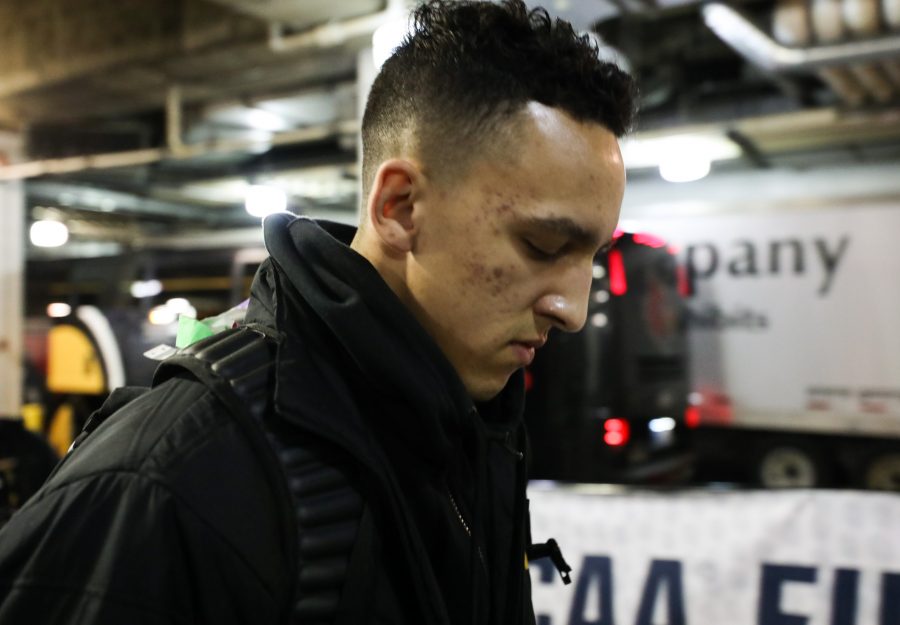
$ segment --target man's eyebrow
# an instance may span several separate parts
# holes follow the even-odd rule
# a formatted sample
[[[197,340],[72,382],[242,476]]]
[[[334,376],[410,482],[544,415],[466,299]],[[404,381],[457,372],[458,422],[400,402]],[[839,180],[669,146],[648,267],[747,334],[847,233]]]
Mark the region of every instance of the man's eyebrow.
[[[556,234],[565,236],[579,246],[594,248],[600,246],[600,237],[595,233],[567,217],[535,217],[527,217],[525,220],[526,225],[533,228],[548,230]],[[612,245],[612,241],[606,243],[603,247],[605,249]]]

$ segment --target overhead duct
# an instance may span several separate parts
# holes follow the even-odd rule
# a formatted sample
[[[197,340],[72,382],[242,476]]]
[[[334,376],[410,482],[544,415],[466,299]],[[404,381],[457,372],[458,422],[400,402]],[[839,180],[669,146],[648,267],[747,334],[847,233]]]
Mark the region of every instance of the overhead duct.
[[[354,119],[326,125],[276,133],[263,142],[248,140],[220,140],[195,144],[182,144],[175,150],[168,147],[40,160],[0,166],[0,181],[24,179],[53,174],[68,174],[83,171],[138,166],[169,160],[182,160],[216,154],[238,153],[259,150],[261,146],[269,147],[317,141],[358,132],[358,124]]]
[[[879,36],[881,29],[879,4],[878,0],[843,0],[843,21],[851,35],[859,37],[867,37]],[[855,64],[850,68],[877,103],[888,103],[895,95],[895,88],[882,68],[895,61],[891,59],[878,63]]]
[[[885,26],[888,30],[900,31],[900,0],[882,0],[881,9],[881,14],[884,20]],[[895,86],[900,87],[900,60],[886,61],[884,68],[886,72]]]
[[[815,31],[820,42],[836,42],[843,39],[843,20],[841,16],[841,0],[811,0],[811,5],[808,0],[780,0],[775,7],[773,17],[773,35],[780,44],[793,48],[806,48],[812,44]],[[865,90],[853,74],[848,69],[837,67],[819,69],[817,74],[844,102],[851,106],[859,106],[865,101],[866,95]]]
[[[330,0],[212,0],[213,3],[225,6],[234,11],[270,23],[284,23],[297,30],[303,30],[328,22],[341,21],[375,13],[384,8],[385,0],[342,0],[338,2]]]
[[[868,61],[878,61],[900,56],[900,34],[874,39],[796,48],[790,48],[779,44],[732,8],[720,3],[712,3],[703,7],[704,20],[708,27],[727,44],[749,61],[763,69],[774,72],[804,72]]]
[[[382,25],[407,14],[407,0],[388,0],[383,11],[338,21],[329,22],[293,35],[285,35],[285,28],[282,22],[274,22],[270,25],[269,46],[272,51],[277,53],[309,49],[337,47],[355,41],[363,41],[370,45],[372,34]]]

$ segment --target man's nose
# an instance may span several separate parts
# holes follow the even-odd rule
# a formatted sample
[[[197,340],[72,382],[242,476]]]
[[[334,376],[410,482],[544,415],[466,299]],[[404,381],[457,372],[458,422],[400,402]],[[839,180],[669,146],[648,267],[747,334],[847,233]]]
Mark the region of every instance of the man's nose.
[[[586,320],[592,277],[592,267],[588,267],[586,271],[581,268],[573,268],[555,282],[549,290],[536,301],[535,308],[535,313],[550,320],[553,325],[561,330],[568,332],[578,332],[584,325]]]

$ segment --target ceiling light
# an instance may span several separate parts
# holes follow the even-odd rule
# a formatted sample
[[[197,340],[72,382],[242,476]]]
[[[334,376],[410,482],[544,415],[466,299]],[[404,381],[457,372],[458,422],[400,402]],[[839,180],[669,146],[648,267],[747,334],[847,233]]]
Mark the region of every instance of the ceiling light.
[[[739,146],[726,137],[716,133],[707,132],[703,133],[685,133],[681,134],[635,137],[625,139],[620,143],[624,162],[627,169],[658,167],[665,164],[668,169],[670,163],[683,160],[712,161],[736,158],[742,154]]]
[[[183,298],[172,298],[167,300],[165,305],[172,310],[180,314],[186,314],[192,312],[196,312],[187,299]]]
[[[61,246],[67,242],[69,234],[67,226],[62,222],[50,220],[40,220],[34,222],[30,228],[30,239],[33,245],[40,247],[57,247]]]
[[[162,292],[162,285],[159,280],[151,279],[153,280],[137,281],[133,282],[130,287],[130,292],[133,298],[145,298],[155,296]]]
[[[673,157],[659,163],[659,171],[662,178],[668,182],[679,183],[690,182],[702,179],[709,174],[711,168],[711,164],[710,160],[701,156],[685,156],[681,158]]]
[[[287,194],[281,189],[276,187],[265,185],[249,185],[245,194],[245,209],[251,216],[263,218],[267,215],[286,211],[287,205]]]
[[[59,302],[55,302],[47,305],[47,315],[52,318],[62,318],[70,315],[72,310],[70,304]]]
[[[174,324],[180,316],[196,318],[197,312],[187,299],[183,298],[170,298],[165,304],[154,307],[149,311],[148,318],[149,322],[154,325],[167,325]]]
[[[149,322],[154,325],[169,325],[174,324],[177,320],[177,313],[166,305],[153,307],[149,312],[148,317]]]
[[[289,126],[284,119],[280,115],[264,109],[258,108],[247,108],[243,113],[243,117],[246,124],[253,129],[272,132],[278,132],[287,130]]]

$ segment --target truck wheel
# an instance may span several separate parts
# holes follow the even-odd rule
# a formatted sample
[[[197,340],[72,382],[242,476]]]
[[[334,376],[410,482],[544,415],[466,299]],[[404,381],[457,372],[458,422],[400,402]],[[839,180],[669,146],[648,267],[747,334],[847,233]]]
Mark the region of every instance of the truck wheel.
[[[757,476],[760,484],[766,488],[812,488],[821,486],[825,484],[824,467],[822,463],[812,451],[801,447],[788,444],[778,444],[763,450],[759,457],[757,465]]]
[[[900,452],[889,452],[877,456],[868,464],[865,470],[863,484],[865,488],[876,490],[900,491]]]

